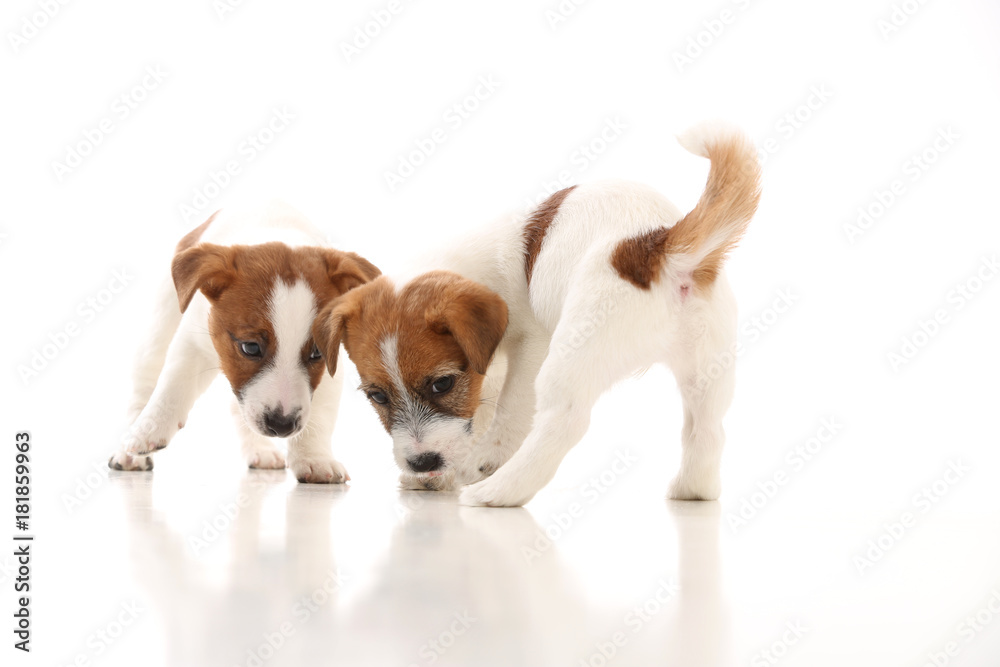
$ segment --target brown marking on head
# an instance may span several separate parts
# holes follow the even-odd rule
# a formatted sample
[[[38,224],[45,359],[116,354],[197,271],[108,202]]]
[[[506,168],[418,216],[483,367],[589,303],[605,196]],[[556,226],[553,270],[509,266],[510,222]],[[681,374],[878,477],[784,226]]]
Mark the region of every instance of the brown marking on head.
[[[670,228],[662,227],[618,243],[611,255],[611,264],[622,278],[642,289],[647,289],[658,280],[669,254],[696,253],[710,243],[714,244],[692,271],[691,276],[695,289],[704,291],[713,284],[728,253],[742,237],[760,199],[760,169],[755,148],[746,138],[737,134],[720,138],[705,147],[712,164],[705,189],[696,207]]]
[[[558,191],[549,196],[532,214],[528,219],[524,229],[525,249],[525,270],[526,280],[530,284],[534,266],[546,234],[563,201],[576,186],[574,185]]]
[[[362,378],[362,388],[371,400],[386,430],[391,433],[395,427],[410,427],[418,440],[422,423],[439,417],[470,421],[478,408],[484,375],[507,327],[507,305],[499,296],[482,285],[449,272],[435,271],[420,276],[397,290],[389,278],[381,277],[332,302],[318,319],[317,332],[331,374],[336,370],[336,351],[342,342]]]
[[[182,312],[187,309],[196,292],[201,291],[210,302],[209,332],[220,359],[221,368],[238,397],[246,384],[273,359],[279,341],[275,341],[275,323],[271,321],[272,297],[279,281],[290,287],[303,280],[312,293],[316,314],[332,300],[379,275],[379,269],[358,255],[328,248],[312,247],[290,248],[281,242],[247,246],[223,246],[202,242],[176,254],[173,261],[172,272]],[[312,390],[319,384],[325,366],[320,359],[310,359],[315,344],[311,337],[302,346],[300,357],[308,373]],[[240,347],[245,343],[253,343],[260,348],[260,356],[248,356]],[[315,322],[307,322],[303,325],[309,331]]]
[[[175,250],[175,254],[179,253],[195,245],[200,241],[201,237],[206,230],[222,209],[216,211],[203,223],[192,230],[181,239],[178,243]]]

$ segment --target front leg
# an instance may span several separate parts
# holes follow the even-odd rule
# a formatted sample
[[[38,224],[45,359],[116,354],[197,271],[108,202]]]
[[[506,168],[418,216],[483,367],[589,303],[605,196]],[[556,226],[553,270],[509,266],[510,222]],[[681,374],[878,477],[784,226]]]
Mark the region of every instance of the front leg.
[[[148,402],[128,429],[122,440],[121,449],[109,459],[109,467],[118,470],[148,470],[152,468],[152,462],[148,455],[165,447],[183,426],[194,403],[204,392],[218,374],[218,360],[213,351],[209,352],[193,342],[190,336],[182,334],[175,338],[168,351],[163,371]]]
[[[338,411],[343,381],[341,369],[332,377],[325,374],[313,394],[309,419],[303,430],[288,440],[288,464],[299,482],[308,483],[342,483],[351,479],[346,469],[332,455],[331,439]],[[345,365],[341,362],[340,369]]]
[[[243,457],[249,468],[279,470],[285,468],[286,464],[284,455],[272,439],[264,436],[252,429],[245,421],[238,401],[233,399],[231,410],[236,427]]]
[[[533,412],[535,407],[535,380],[545,359],[549,344],[548,336],[541,330],[520,337],[509,344],[506,376],[497,402],[495,414],[487,430],[476,442],[468,458],[460,468],[458,476],[461,483],[470,484],[491,475],[511,458],[521,445],[531,429]]]

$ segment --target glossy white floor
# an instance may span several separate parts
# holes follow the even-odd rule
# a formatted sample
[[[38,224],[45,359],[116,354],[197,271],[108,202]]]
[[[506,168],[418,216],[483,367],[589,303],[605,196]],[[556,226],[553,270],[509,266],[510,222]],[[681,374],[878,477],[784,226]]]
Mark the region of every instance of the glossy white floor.
[[[1000,517],[995,499],[995,477],[962,458],[932,458],[898,476],[875,459],[856,465],[869,443],[867,418],[822,417],[812,426],[801,419],[774,444],[746,405],[734,405],[726,463],[727,493],[721,502],[670,502],[662,498],[678,452],[679,406],[667,372],[656,369],[617,388],[599,404],[591,431],[551,485],[524,509],[459,508],[452,494],[397,491],[387,438],[357,392],[348,393],[335,449],[355,478],[348,486],[299,485],[287,473],[242,470],[226,412],[227,387],[217,383],[151,473],[106,473],[79,462],[44,507],[36,558],[36,647],[52,664],[235,665],[601,665],[612,651],[614,665],[921,665],[954,644],[948,664],[987,667],[1000,657]],[[35,432],[36,448],[47,461],[48,436]],[[661,443],[649,436],[653,420],[665,426]],[[770,482],[780,470],[788,476],[783,485]],[[935,501],[917,498],[925,486]],[[902,526],[904,511],[916,517]]]

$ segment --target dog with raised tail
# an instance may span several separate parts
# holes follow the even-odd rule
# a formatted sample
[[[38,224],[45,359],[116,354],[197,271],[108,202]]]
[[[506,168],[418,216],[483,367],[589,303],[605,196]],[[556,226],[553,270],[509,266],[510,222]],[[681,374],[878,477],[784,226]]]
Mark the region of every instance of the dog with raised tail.
[[[331,439],[341,395],[342,374],[327,377],[324,354],[338,355],[339,350],[318,344],[313,332],[317,314],[330,302],[381,274],[375,266],[358,255],[327,247],[322,233],[297,211],[279,202],[248,212],[219,211],[183,238],[176,248],[169,279],[164,282],[155,304],[157,318],[136,359],[127,430],[120,449],[108,462],[116,470],[152,470],[151,453],[164,448],[184,425],[192,406],[221,370],[235,394],[232,409],[244,458],[251,468],[281,469],[287,466],[285,457],[272,438],[288,438],[288,465],[300,482],[337,483],[350,479],[346,470],[331,454]]]
[[[675,374],[683,401],[682,462],[668,493],[674,499],[717,499],[721,492],[720,467],[724,438],[722,421],[734,392],[733,366],[715,363],[736,341],[736,306],[721,266],[727,253],[741,238],[760,200],[760,171],[755,147],[740,131],[721,124],[704,124],[680,136],[682,147],[711,161],[707,185],[697,205],[686,216],[655,190],[635,183],[607,182],[576,186],[556,192],[529,215],[511,215],[486,230],[438,254],[417,272],[393,278],[382,276],[333,301],[318,320],[317,335],[331,374],[337,371],[336,351],[342,343],[360,373],[363,388],[391,437],[404,485],[438,489],[466,483],[459,500],[466,505],[518,506],[527,502],[553,477],[562,459],[587,431],[592,407],[600,395],[617,381],[659,361]],[[483,425],[482,385],[495,353],[506,358],[506,372],[490,424]]]

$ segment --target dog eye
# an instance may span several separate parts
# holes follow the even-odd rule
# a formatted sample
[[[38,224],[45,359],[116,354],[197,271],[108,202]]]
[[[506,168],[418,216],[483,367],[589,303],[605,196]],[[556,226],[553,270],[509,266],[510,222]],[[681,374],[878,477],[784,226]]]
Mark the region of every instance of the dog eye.
[[[387,404],[389,400],[387,395],[380,391],[373,391],[368,394],[368,398],[379,404]]]
[[[316,347],[315,343],[308,359],[312,361],[318,360],[322,358],[322,354],[317,345]]]
[[[260,357],[262,353],[260,345],[254,342],[241,342],[239,345],[240,350],[245,356],[253,358]]]
[[[454,383],[454,378],[451,376],[446,376],[437,379],[432,383],[431,388],[432,393],[437,394],[444,394],[452,388]]]

